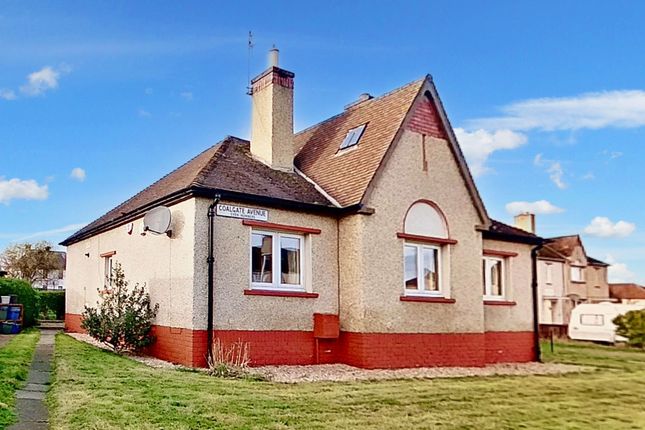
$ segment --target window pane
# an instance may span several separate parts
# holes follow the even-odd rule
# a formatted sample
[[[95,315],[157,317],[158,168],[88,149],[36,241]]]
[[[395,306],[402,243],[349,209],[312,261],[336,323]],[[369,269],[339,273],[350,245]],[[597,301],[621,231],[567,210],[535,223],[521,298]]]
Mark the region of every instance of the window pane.
[[[501,261],[493,260],[490,263],[490,283],[491,289],[490,294],[493,296],[502,296],[502,265]]]
[[[252,235],[252,256],[251,260],[252,282],[271,283],[273,282],[272,269],[272,236],[264,234],[254,233]]]
[[[423,248],[423,268],[422,266],[424,281],[424,285],[426,290],[431,291],[439,291],[438,272],[438,259],[437,250],[433,248]]]
[[[300,276],[300,239],[288,237],[280,237],[281,255],[281,268],[282,284],[301,285]]]
[[[417,268],[417,248],[413,246],[404,246],[404,273],[405,289],[418,289]]]

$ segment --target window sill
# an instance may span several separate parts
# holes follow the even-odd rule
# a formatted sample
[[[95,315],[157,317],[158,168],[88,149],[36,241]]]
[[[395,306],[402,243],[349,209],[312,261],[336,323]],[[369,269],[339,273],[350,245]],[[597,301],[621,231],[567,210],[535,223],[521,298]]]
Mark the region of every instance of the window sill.
[[[420,302],[435,303],[452,304],[457,301],[454,299],[442,297],[422,296],[417,296],[405,295],[400,297],[400,301],[409,302]]]
[[[284,291],[261,289],[244,289],[244,295],[270,296],[277,297],[286,297],[309,298],[315,298],[319,297],[319,293],[312,293],[301,291]]]
[[[484,300],[484,305],[491,306],[514,306],[518,304],[514,301],[498,300]]]

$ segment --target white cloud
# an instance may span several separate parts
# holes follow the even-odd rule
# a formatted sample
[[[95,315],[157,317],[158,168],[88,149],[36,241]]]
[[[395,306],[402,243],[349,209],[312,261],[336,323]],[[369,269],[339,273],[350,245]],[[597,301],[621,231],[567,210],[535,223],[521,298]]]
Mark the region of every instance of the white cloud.
[[[0,203],[8,204],[12,200],[16,199],[31,200],[45,200],[48,196],[48,185],[39,185],[34,179],[26,180],[15,178],[7,180],[0,176]]]
[[[187,101],[192,101],[193,99],[193,93],[188,91],[185,91],[180,93],[180,96]]]
[[[611,254],[607,254],[605,261],[610,265],[608,268],[608,277],[609,282],[614,283],[624,283],[631,282],[635,279],[635,274],[628,268],[627,264],[618,262],[616,260]]]
[[[490,132],[482,129],[470,132],[460,128],[455,128],[455,132],[457,139],[464,154],[468,161],[469,166],[474,176],[479,176],[491,170],[486,165],[486,161],[491,154],[498,150],[507,150],[514,149],[526,143],[528,138],[525,135],[508,130],[498,130],[494,132]]]
[[[9,100],[15,100],[17,97],[14,91],[12,90],[4,89],[0,89],[0,99]]]
[[[88,223],[79,223],[77,224],[72,224],[59,228],[31,233],[25,235],[14,240],[14,242],[18,241],[18,242],[32,239],[36,238],[47,237],[55,236],[60,234],[74,232],[84,227]]]
[[[549,175],[550,180],[560,189],[565,189],[567,186],[563,179],[564,173],[564,169],[559,161],[543,159],[542,154],[537,154],[534,159],[534,164],[539,167],[545,167],[546,171]]]
[[[589,172],[579,178],[586,181],[595,179],[595,176],[593,172]]]
[[[545,200],[539,200],[534,202],[522,201],[509,202],[505,207],[507,212],[512,215],[516,215],[525,212],[544,215],[564,212],[564,209],[560,208]]]
[[[615,223],[612,222],[609,218],[598,216],[593,218],[589,225],[585,227],[584,231],[587,235],[605,238],[610,237],[626,237],[632,234],[636,228],[635,224],[621,220]]]
[[[58,68],[54,68],[50,66],[46,66],[39,70],[28,75],[27,78],[27,83],[20,87],[21,92],[28,96],[38,96],[49,90],[56,89],[59,85],[59,80],[62,74],[68,73],[71,69],[67,66],[64,65]]]
[[[620,90],[589,93],[585,93],[571,97],[542,98],[525,100],[512,103],[501,108],[503,115],[496,117],[475,119],[467,122],[468,128],[526,130],[536,129],[545,131],[587,129],[597,129],[609,127],[622,128],[633,128],[645,126],[645,91],[639,90]]]
[[[80,182],[83,182],[86,178],[86,171],[79,167],[77,167],[71,170],[70,176],[71,178]]]
[[[145,110],[140,108],[138,111],[138,113],[139,117],[146,118],[148,118],[152,116],[151,113]]]

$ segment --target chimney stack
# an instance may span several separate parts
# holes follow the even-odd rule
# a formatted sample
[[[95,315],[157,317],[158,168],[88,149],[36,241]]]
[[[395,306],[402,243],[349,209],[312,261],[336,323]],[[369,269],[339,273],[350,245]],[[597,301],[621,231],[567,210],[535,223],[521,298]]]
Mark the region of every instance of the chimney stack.
[[[534,234],[536,233],[535,216],[533,213],[525,212],[519,214],[515,216],[514,221],[515,227]]]
[[[252,133],[250,146],[252,155],[274,169],[286,171],[293,171],[294,150],[293,145],[293,101],[294,73],[278,68],[279,52],[274,46],[269,52],[268,69],[263,72],[251,81],[252,109]]]

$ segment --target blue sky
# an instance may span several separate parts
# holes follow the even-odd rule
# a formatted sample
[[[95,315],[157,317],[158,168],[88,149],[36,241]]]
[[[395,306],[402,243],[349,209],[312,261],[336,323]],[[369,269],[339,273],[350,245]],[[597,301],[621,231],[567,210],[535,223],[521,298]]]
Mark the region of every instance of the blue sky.
[[[316,5],[299,2],[170,2],[0,1],[0,250],[13,241],[60,240],[227,135],[249,137],[250,99],[244,94],[248,76],[247,31],[254,31],[255,48],[251,60],[252,76],[265,68],[267,51],[274,42],[281,51],[281,65],[296,73],[295,122],[298,130],[335,114],[361,93],[381,94],[427,74],[432,74],[491,216],[510,223],[513,211],[536,209],[539,235],[548,236],[581,233],[589,254],[614,263],[611,279],[645,283],[645,217],[642,188],[645,183],[645,52],[644,4],[633,2],[409,2],[320,2]]]

